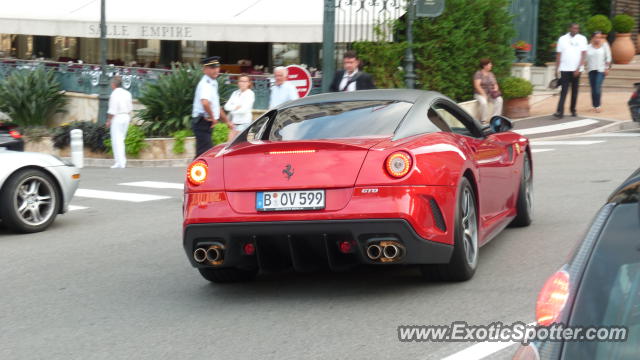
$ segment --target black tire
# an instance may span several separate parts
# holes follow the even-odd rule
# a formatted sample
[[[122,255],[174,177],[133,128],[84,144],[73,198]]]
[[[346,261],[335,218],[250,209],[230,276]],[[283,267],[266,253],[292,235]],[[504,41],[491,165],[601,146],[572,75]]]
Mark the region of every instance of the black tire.
[[[516,207],[517,215],[511,223],[510,226],[519,227],[524,227],[530,225],[532,221],[533,197],[533,179],[530,159],[529,155],[526,151],[523,161],[523,169],[521,173],[521,177],[517,202]]]
[[[467,178],[463,177],[460,183],[457,198],[454,232],[454,248],[449,264],[434,264],[421,266],[422,275],[428,280],[445,281],[465,281],[472,278],[478,266],[478,221],[476,197],[472,187]]]
[[[60,210],[61,197],[56,182],[48,173],[37,169],[25,169],[15,173],[7,179],[0,194],[0,217],[8,228],[18,232],[31,233],[42,231],[51,225]]]
[[[216,283],[222,283],[245,282],[254,280],[258,272],[258,268],[249,270],[234,268],[224,268],[220,269],[206,268],[198,268],[199,271],[203,278],[209,281]]]

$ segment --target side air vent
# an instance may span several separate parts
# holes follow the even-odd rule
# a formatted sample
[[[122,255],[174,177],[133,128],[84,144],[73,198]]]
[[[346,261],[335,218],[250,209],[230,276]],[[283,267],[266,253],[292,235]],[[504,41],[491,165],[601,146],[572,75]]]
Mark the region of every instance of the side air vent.
[[[429,202],[435,223],[436,227],[442,231],[446,231],[446,226],[443,215],[435,199],[431,198],[430,197]]]

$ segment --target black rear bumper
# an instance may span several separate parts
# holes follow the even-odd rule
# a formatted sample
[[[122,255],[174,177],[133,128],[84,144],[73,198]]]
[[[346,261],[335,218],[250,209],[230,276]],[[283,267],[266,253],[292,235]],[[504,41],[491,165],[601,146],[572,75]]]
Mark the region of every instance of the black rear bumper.
[[[405,249],[403,256],[393,264],[429,264],[448,263],[454,246],[422,239],[413,229],[407,221],[400,219],[368,219],[366,220],[337,220],[313,221],[222,223],[192,224],[185,227],[183,237],[183,245],[189,260],[194,267],[214,267],[210,262],[197,263],[194,259],[194,251],[199,247],[204,247],[214,244],[224,246],[224,261],[216,267],[258,268],[268,271],[276,271],[291,268],[297,271],[310,271],[327,267],[335,271],[343,270],[358,264],[380,264],[366,257],[366,248],[372,241],[391,240],[400,243]],[[344,253],[339,250],[339,244],[344,241],[348,241],[353,245],[349,253]],[[242,251],[246,243],[252,243],[255,248],[255,254],[247,255]]]

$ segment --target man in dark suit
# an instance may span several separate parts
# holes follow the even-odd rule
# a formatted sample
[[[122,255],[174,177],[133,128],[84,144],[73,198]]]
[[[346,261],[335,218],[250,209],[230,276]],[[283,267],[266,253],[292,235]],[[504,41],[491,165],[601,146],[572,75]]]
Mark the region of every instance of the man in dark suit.
[[[376,89],[371,75],[358,69],[360,63],[355,52],[353,51],[348,51],[344,53],[343,60],[343,66],[344,70],[337,71],[330,87],[330,91],[336,92],[343,91],[349,91],[373,89]]]

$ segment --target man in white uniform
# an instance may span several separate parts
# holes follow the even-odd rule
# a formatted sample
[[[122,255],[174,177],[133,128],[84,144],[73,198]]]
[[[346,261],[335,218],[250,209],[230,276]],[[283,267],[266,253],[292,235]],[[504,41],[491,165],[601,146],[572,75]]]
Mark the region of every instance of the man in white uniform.
[[[274,71],[275,84],[271,88],[269,108],[273,108],[288,101],[294,100],[299,98],[298,92],[295,86],[290,83],[286,81],[288,74],[288,70],[284,67],[276,67]]]
[[[559,38],[557,45],[556,66],[556,72],[560,73],[561,92],[557,110],[557,112],[553,115],[557,118],[563,118],[565,102],[569,86],[572,88],[571,105],[570,109],[573,117],[577,116],[576,108],[580,78],[581,74],[584,69],[588,45],[588,41],[583,35],[579,34],[580,26],[574,23],[569,28],[568,33]]]
[[[130,92],[122,88],[122,80],[120,76],[114,76],[111,82],[111,86],[113,90],[110,97],[107,114],[107,127],[110,127],[110,132],[112,147],[115,163],[111,168],[126,168],[126,163],[125,140],[131,118],[132,106],[132,96]]]
[[[217,78],[220,72],[220,57],[216,56],[212,56],[202,60],[203,70],[204,74],[197,86],[194,97],[192,115],[192,127],[196,140],[196,158],[214,146],[211,137],[212,133],[212,129],[218,121],[226,122],[226,115],[220,107]]]

